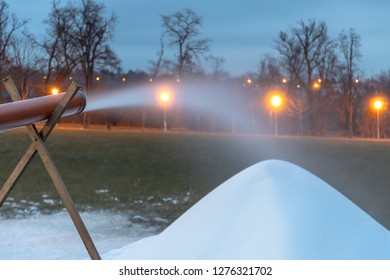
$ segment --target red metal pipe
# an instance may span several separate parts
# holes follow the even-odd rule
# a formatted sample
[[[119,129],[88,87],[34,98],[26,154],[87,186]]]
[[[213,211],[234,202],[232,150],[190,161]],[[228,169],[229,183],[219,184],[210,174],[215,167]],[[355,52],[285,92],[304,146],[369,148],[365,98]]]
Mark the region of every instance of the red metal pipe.
[[[66,93],[59,93],[61,94],[40,97],[19,101],[2,104],[0,104],[0,131],[8,130],[22,126],[36,123],[47,120],[53,112]],[[85,109],[86,103],[85,97],[81,91],[78,91],[69,104],[63,115],[64,116],[75,115],[80,113]]]

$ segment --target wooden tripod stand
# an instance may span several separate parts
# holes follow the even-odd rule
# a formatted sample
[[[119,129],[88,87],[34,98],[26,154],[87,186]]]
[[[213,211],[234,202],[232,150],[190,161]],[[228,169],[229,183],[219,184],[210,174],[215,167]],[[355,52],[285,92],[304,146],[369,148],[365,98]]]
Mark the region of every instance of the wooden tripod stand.
[[[38,153],[50,177],[54,184],[56,189],[68,212],[92,260],[101,260],[100,256],[82,220],[62,179],[53,161],[45,144],[45,141],[61,118],[68,104],[79,90],[80,86],[76,83],[72,82],[61,101],[54,110],[42,129],[39,132],[34,124],[26,125],[27,130],[32,142],[22,158],[16,166],[3,186],[0,190],[0,208],[9,195],[35,155]],[[21,97],[15,85],[10,77],[8,77],[2,80],[3,83],[13,102],[20,101]]]

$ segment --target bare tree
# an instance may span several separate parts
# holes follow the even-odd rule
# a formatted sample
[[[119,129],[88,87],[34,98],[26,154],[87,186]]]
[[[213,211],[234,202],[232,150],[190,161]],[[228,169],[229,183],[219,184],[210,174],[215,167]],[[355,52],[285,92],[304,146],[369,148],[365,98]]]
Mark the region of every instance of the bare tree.
[[[149,71],[151,78],[154,79],[163,71],[168,67],[169,63],[169,61],[164,57],[165,51],[164,44],[161,40],[160,45],[160,49],[157,53],[157,59],[155,60],[150,60],[149,63],[150,64]]]
[[[174,13],[173,15],[162,16],[162,25],[164,29],[163,38],[166,36],[168,41],[169,46],[177,48],[176,59],[174,63],[177,75],[180,77],[187,72],[191,73],[196,67],[196,62],[200,61],[201,56],[206,56],[209,50],[209,39],[203,39],[199,38],[200,34],[200,28],[202,25],[202,20],[195,12],[190,9],[184,9],[183,11]]]
[[[360,72],[358,65],[358,62],[361,56],[360,49],[360,37],[352,28],[347,32],[344,30],[340,33],[339,38],[339,44],[342,56],[342,61],[341,65],[342,73],[341,71],[343,85],[344,104],[348,117],[348,133],[349,137],[353,137],[353,123],[355,107],[356,103],[357,103],[356,86],[359,81],[357,78],[359,76]]]
[[[24,26],[28,21],[26,20],[19,20],[15,14],[10,14],[9,9],[9,5],[5,1],[1,1],[0,4],[0,76],[3,72],[11,62],[10,54],[9,53],[13,38],[15,32]]]
[[[325,22],[316,23],[315,20],[311,20],[307,23],[301,20],[298,23],[296,27],[291,27],[288,32],[281,32],[277,41],[275,47],[279,52],[285,65],[285,68],[292,79],[297,81],[304,90],[306,94],[308,104],[310,108],[310,128],[312,132],[318,131],[319,123],[319,113],[317,109],[319,104],[318,100],[320,96],[317,91],[313,88],[313,82],[320,77],[319,65],[321,60],[325,56],[324,52],[328,47],[331,42],[327,34],[327,27]]]
[[[297,90],[290,93],[288,97],[288,109],[289,113],[293,115],[298,117],[298,133],[303,136],[303,117],[305,113],[309,110],[309,107],[307,99],[303,91],[299,89],[297,89]]]
[[[212,75],[214,79],[221,79],[229,77],[229,73],[224,70],[223,67],[226,61],[225,60],[223,57],[219,57],[211,55],[206,59],[209,60],[212,68]]]
[[[82,0],[81,3],[77,2],[68,2],[68,4],[62,7],[59,6],[59,1],[53,0],[52,11],[48,20],[45,22],[49,24],[49,38],[45,40],[44,47],[48,55],[47,70],[47,80],[50,81],[50,77],[53,70],[56,74],[56,83],[58,83],[68,76],[75,69],[80,68],[84,77],[84,93],[87,94],[88,90],[93,88],[94,74],[95,70],[120,70],[120,60],[108,44],[109,40],[113,38],[114,26],[116,19],[114,12],[107,18],[104,17],[104,5],[91,0]],[[84,125],[88,127],[88,118],[85,113]]]
[[[377,88],[378,91],[385,93],[389,96],[390,94],[390,70],[386,70],[388,71],[383,71],[381,72],[375,77]]]
[[[303,77],[301,76],[304,68],[304,58],[301,44],[296,39],[294,36],[290,36],[285,32],[280,32],[275,48],[281,56],[279,63],[280,67],[284,71],[285,86],[287,90],[286,94],[288,98],[288,114],[297,118],[298,124],[298,133],[302,136],[304,131],[303,126],[303,120],[304,116],[309,110],[308,99],[308,95],[306,91],[302,89],[302,84]]]
[[[316,64],[317,64],[317,68],[316,73],[318,73],[317,85],[318,85],[316,94],[318,102],[315,109],[318,117],[317,125],[318,129],[317,132],[320,134],[328,133],[329,131],[331,116],[335,114],[335,106],[336,108],[335,99],[337,95],[337,82],[339,71],[339,60],[337,50],[337,41],[330,39],[323,43],[322,51],[318,57]]]
[[[74,43],[73,38],[74,28],[72,24],[72,17],[76,8],[74,4],[68,4],[68,6],[60,7],[58,1],[53,1],[51,13],[45,23],[49,25],[48,32],[47,31],[48,36],[44,39],[43,46],[48,58],[46,64],[47,64],[46,77],[45,81],[48,86],[52,81],[52,75],[55,74],[54,83],[58,85],[71,74],[71,73],[77,66],[80,60],[79,54],[77,51],[77,47]]]
[[[262,57],[259,63],[258,76],[258,81],[259,85],[263,92],[267,91],[271,88],[276,84],[279,84],[282,78],[281,70],[280,70],[277,59],[274,57],[270,55],[264,55],[266,56]]]
[[[12,68],[11,72],[15,74],[14,76],[14,80],[18,87],[20,92],[23,99],[25,99],[29,97],[31,93],[31,89],[34,85],[34,79],[38,74],[44,68],[43,61],[41,54],[39,51],[39,47],[34,37],[30,34],[24,32],[15,36],[11,44],[12,55],[13,61]]]
[[[116,19],[114,12],[107,18],[103,17],[105,7],[103,4],[99,4],[92,0],[82,0],[81,6],[74,8],[71,23],[74,27],[72,35],[73,41],[76,47],[80,61],[81,68],[83,72],[85,83],[85,90],[87,91],[93,87],[93,76],[96,69],[111,68],[118,70],[119,60],[118,58],[108,44],[109,40],[113,38],[114,26]]]
[[[276,44],[275,48],[281,56],[280,65],[286,74],[287,79],[290,81],[296,81],[297,83],[301,83],[301,77],[300,77],[303,67],[304,62],[302,50],[302,47],[297,40],[293,36],[289,36],[286,32],[280,32],[278,40],[276,40]]]

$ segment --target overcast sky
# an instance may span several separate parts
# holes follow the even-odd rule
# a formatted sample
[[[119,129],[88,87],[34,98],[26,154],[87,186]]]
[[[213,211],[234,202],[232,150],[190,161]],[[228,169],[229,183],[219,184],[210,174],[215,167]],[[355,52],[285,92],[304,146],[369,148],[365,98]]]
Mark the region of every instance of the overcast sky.
[[[203,18],[202,34],[206,38],[211,39],[211,51],[214,56],[223,57],[226,61],[224,67],[227,71],[235,75],[245,74],[249,71],[257,71],[259,61],[263,55],[275,53],[273,46],[279,32],[288,30],[289,26],[294,26],[301,19],[306,22],[312,18],[318,21],[326,21],[330,36],[337,36],[342,29],[354,28],[361,37],[361,50],[362,54],[361,65],[367,77],[378,73],[382,70],[390,70],[390,1],[384,0],[330,0],[324,1],[296,0],[292,1],[284,0],[108,0],[102,1],[105,5],[107,13],[114,11],[118,18],[115,31],[115,36],[112,46],[122,61],[122,66],[125,72],[138,69],[147,70],[149,60],[156,58],[156,53],[159,49],[159,38],[162,32],[161,21],[161,15],[169,15],[186,8],[190,8]],[[11,12],[15,13],[21,18],[31,19],[28,28],[33,33],[39,36],[44,34],[46,27],[43,23],[44,19],[48,17],[51,7],[52,0],[8,0]],[[65,3],[69,1],[60,1]]]

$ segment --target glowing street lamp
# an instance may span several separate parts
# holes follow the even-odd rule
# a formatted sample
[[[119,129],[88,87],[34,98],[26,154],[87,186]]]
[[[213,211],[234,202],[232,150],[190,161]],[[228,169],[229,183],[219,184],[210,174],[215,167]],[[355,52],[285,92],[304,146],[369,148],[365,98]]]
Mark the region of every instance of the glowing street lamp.
[[[160,99],[163,104],[164,112],[164,132],[167,132],[167,122],[166,111],[167,105],[171,98],[171,94],[169,92],[165,91],[164,91],[160,93]]]
[[[274,134],[277,135],[278,135],[278,127],[277,112],[282,106],[284,102],[284,99],[282,95],[278,93],[275,93],[270,96],[270,100],[269,101],[271,106],[274,110],[275,117],[274,126]]]
[[[283,100],[282,96],[278,94],[275,94],[271,96],[270,103],[273,108],[278,109],[283,104]]]
[[[170,99],[170,94],[168,92],[164,91],[162,93],[161,91],[160,97],[161,101],[165,103],[169,101]]]
[[[56,87],[55,87],[51,89],[51,94],[53,95],[57,95],[59,93],[59,89]]]
[[[379,98],[375,98],[373,101],[373,106],[377,113],[377,137],[379,140],[380,136],[380,131],[379,118],[379,114],[380,110],[382,110],[384,106],[384,102],[383,100]]]
[[[253,82],[252,78],[248,77],[243,83],[242,86],[245,87],[251,87],[253,83]]]
[[[317,80],[313,82],[312,87],[313,89],[317,91],[321,89],[321,86],[322,80],[323,79],[319,78]]]

